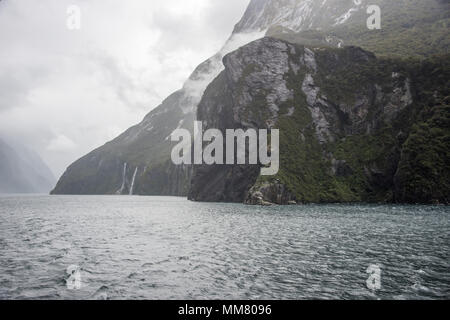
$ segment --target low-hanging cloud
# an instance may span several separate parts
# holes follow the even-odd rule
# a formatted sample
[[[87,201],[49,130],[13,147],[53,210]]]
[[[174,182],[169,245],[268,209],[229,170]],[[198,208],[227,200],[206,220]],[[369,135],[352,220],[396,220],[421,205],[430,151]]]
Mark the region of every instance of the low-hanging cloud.
[[[182,87],[183,83],[199,63],[213,55],[220,49],[245,10],[248,1],[236,0],[225,1],[217,0],[135,0],[131,1],[109,0],[88,1],[84,0],[1,0],[0,8],[0,136],[11,137],[38,152],[50,166],[56,175],[60,175],[69,164],[81,156],[113,138],[132,125],[140,121],[145,114],[155,107],[170,93]],[[81,30],[71,30],[67,28],[67,8],[71,5],[77,5],[81,10]]]

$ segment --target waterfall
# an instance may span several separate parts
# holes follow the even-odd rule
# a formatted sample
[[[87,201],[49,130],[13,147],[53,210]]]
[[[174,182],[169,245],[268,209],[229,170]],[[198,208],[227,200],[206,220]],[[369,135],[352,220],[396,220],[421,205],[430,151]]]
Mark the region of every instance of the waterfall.
[[[117,191],[117,194],[121,195],[123,192],[125,188],[126,180],[126,176],[127,164],[125,161],[123,168],[123,179],[121,188]]]
[[[134,186],[135,182],[135,180],[139,166],[138,168],[137,166],[133,175],[132,181],[129,193],[129,195],[133,195]]]

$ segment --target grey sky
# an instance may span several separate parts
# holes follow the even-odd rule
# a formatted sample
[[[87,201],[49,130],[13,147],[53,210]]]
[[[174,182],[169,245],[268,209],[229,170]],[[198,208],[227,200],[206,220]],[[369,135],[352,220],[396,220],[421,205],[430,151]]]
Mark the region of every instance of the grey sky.
[[[145,114],[155,107],[168,95],[179,88],[198,64],[219,50],[231,33],[234,25],[243,14],[249,0],[135,0],[131,1],[115,0],[1,0],[0,8],[0,136],[17,140],[38,152],[58,177],[70,163],[116,136],[129,127],[139,122]],[[68,16],[67,9],[72,4],[81,8],[81,30],[71,31],[66,26]]]

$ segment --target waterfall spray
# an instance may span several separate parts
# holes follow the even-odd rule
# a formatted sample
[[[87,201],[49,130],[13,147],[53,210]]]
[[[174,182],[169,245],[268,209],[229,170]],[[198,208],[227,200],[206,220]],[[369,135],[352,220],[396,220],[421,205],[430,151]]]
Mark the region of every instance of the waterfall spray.
[[[135,182],[135,180],[139,166],[138,168],[137,166],[134,172],[131,185],[129,193],[129,195],[133,195],[134,186]]]
[[[118,192],[117,193],[118,195],[122,194],[125,188],[126,180],[126,176],[127,164],[125,161],[123,168],[123,172],[122,185]]]

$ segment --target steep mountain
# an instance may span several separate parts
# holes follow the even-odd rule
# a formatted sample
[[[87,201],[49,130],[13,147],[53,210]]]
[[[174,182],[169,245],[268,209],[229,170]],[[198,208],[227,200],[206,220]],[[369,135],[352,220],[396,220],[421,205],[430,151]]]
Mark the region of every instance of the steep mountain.
[[[316,22],[322,25],[316,29],[312,29],[297,31],[280,27],[272,28],[268,31],[268,35],[276,36],[289,41],[303,44],[320,45],[336,45],[340,47],[349,45],[358,46],[374,53],[378,56],[385,56],[402,58],[409,57],[423,58],[438,54],[439,55],[449,53],[450,43],[450,37],[448,37],[448,26],[450,22],[450,0],[400,0],[396,1],[382,0],[372,0],[370,1],[361,1],[361,5],[356,5],[343,16],[333,17],[334,21],[331,26],[324,25],[323,22]],[[381,13],[381,30],[370,30],[367,26],[367,20],[370,15],[366,11],[367,5],[378,5]],[[330,4],[331,0],[323,2]]]
[[[61,177],[52,193],[57,194],[110,194],[173,195],[187,195],[189,187],[191,167],[187,166],[174,167],[170,157],[171,150],[174,145],[170,141],[170,135],[176,128],[184,128],[193,131],[193,126],[196,115],[196,108],[206,87],[223,69],[222,59],[224,55],[251,41],[264,36],[262,32],[250,32],[233,34],[219,53],[201,64],[192,74],[181,89],[171,95],[145,117],[141,123],[129,129],[114,140],[95,150],[72,164]]]
[[[199,66],[181,89],[170,96],[158,107],[148,114],[141,123],[131,128],[117,138],[77,161],[68,168],[53,191],[54,194],[131,194],[154,195],[185,195],[189,192],[192,170],[190,166],[174,166],[169,158],[173,145],[168,138],[175,128],[186,128],[192,132],[198,104],[206,88],[221,72],[224,68],[222,60],[225,55],[254,40],[261,38],[266,34],[293,43],[327,47],[343,47],[347,45],[357,45],[381,55],[414,56],[425,57],[433,53],[448,53],[448,40],[447,32],[449,5],[448,0],[400,0],[396,1],[380,0],[367,1],[359,0],[252,0],[243,17],[235,27],[233,34],[220,52]],[[378,4],[382,11],[382,30],[368,30],[366,24],[368,15],[366,9],[369,4]],[[427,35],[431,31],[432,36]]]
[[[320,1],[308,0],[280,0],[276,1],[272,0],[257,0],[250,3],[241,21],[235,27],[234,32],[240,32],[243,30],[265,30],[280,27],[296,32],[307,30],[328,29],[337,25],[347,23],[351,23],[358,12],[365,8],[363,1],[345,0],[324,0]],[[370,3],[376,5],[376,1]]]
[[[264,38],[243,47],[224,58],[225,69],[208,87],[198,108],[198,120],[203,122],[204,129],[217,128],[225,135],[226,128],[280,129],[280,172],[274,177],[259,176],[259,166],[244,165],[194,166],[189,199],[198,201],[262,203],[267,202],[285,204],[291,202],[388,202],[449,203],[450,199],[450,85],[450,56],[415,63],[376,58],[374,54],[353,46],[340,49],[307,47],[272,38]]]
[[[0,193],[48,193],[54,186],[56,181],[50,170],[36,153],[16,144],[14,148],[4,142],[0,138]]]

